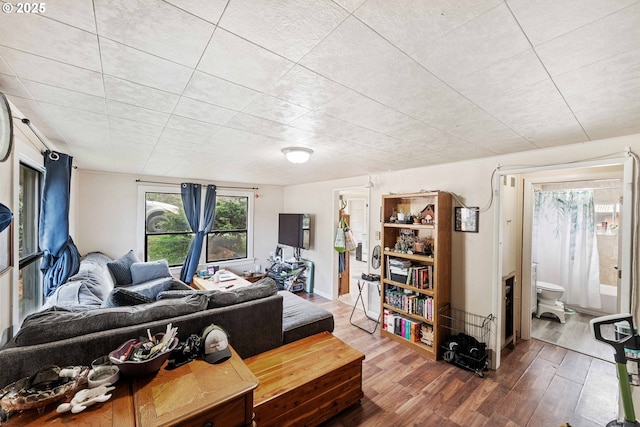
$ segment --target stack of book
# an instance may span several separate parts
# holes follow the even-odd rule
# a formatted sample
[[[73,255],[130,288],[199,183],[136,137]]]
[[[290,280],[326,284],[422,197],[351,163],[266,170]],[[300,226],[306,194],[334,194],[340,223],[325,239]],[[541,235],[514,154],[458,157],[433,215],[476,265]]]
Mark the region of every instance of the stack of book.
[[[411,266],[409,269],[406,284],[412,285],[420,289],[433,289],[433,265],[421,265],[419,266]]]
[[[385,289],[385,303],[389,305],[402,310],[409,314],[413,314],[424,317],[428,320],[433,320],[433,299],[431,296],[427,296],[404,290],[399,290]]]
[[[409,275],[409,270],[412,264],[410,260],[406,260],[395,258],[387,257],[387,269],[389,273],[390,279],[402,283],[406,283],[408,279]]]
[[[422,323],[405,317],[386,309],[383,311],[383,328],[387,331],[412,342],[420,342],[421,338],[421,327]]]

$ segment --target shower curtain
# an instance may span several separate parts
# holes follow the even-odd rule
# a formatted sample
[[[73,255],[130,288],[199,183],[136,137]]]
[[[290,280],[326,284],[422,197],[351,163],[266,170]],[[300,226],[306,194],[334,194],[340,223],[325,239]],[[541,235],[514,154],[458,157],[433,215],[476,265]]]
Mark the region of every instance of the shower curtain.
[[[558,284],[565,288],[564,301],[570,305],[597,309],[601,309],[600,294],[599,255],[597,246],[593,192],[589,190],[564,190],[560,191],[536,191],[535,196],[534,217],[532,233],[532,249],[533,261],[537,263],[537,280]]]

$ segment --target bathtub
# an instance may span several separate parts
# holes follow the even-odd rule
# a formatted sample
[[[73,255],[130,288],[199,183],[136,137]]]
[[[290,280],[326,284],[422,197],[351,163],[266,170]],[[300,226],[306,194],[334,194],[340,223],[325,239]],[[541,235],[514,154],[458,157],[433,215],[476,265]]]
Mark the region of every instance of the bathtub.
[[[618,313],[617,304],[617,286],[613,286],[606,284],[600,284],[601,307],[602,305],[601,311],[607,314],[613,314]]]

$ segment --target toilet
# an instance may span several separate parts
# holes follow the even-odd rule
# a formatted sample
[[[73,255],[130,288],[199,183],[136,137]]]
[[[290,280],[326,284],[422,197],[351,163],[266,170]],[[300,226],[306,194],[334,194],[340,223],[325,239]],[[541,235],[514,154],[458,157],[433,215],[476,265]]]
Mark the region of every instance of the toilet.
[[[537,304],[536,317],[540,318],[543,313],[550,313],[556,315],[561,323],[565,323],[565,314],[564,303],[558,300],[563,296],[565,289],[559,285],[547,282],[536,280],[535,284],[537,295]]]

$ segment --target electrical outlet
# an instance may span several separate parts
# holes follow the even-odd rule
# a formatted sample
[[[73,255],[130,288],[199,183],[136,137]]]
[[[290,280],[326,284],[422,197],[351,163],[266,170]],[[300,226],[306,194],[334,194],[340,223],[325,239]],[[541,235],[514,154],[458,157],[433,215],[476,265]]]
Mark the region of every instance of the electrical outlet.
[[[381,236],[381,235],[380,231],[376,231],[375,234],[375,238],[376,240],[380,240]]]

